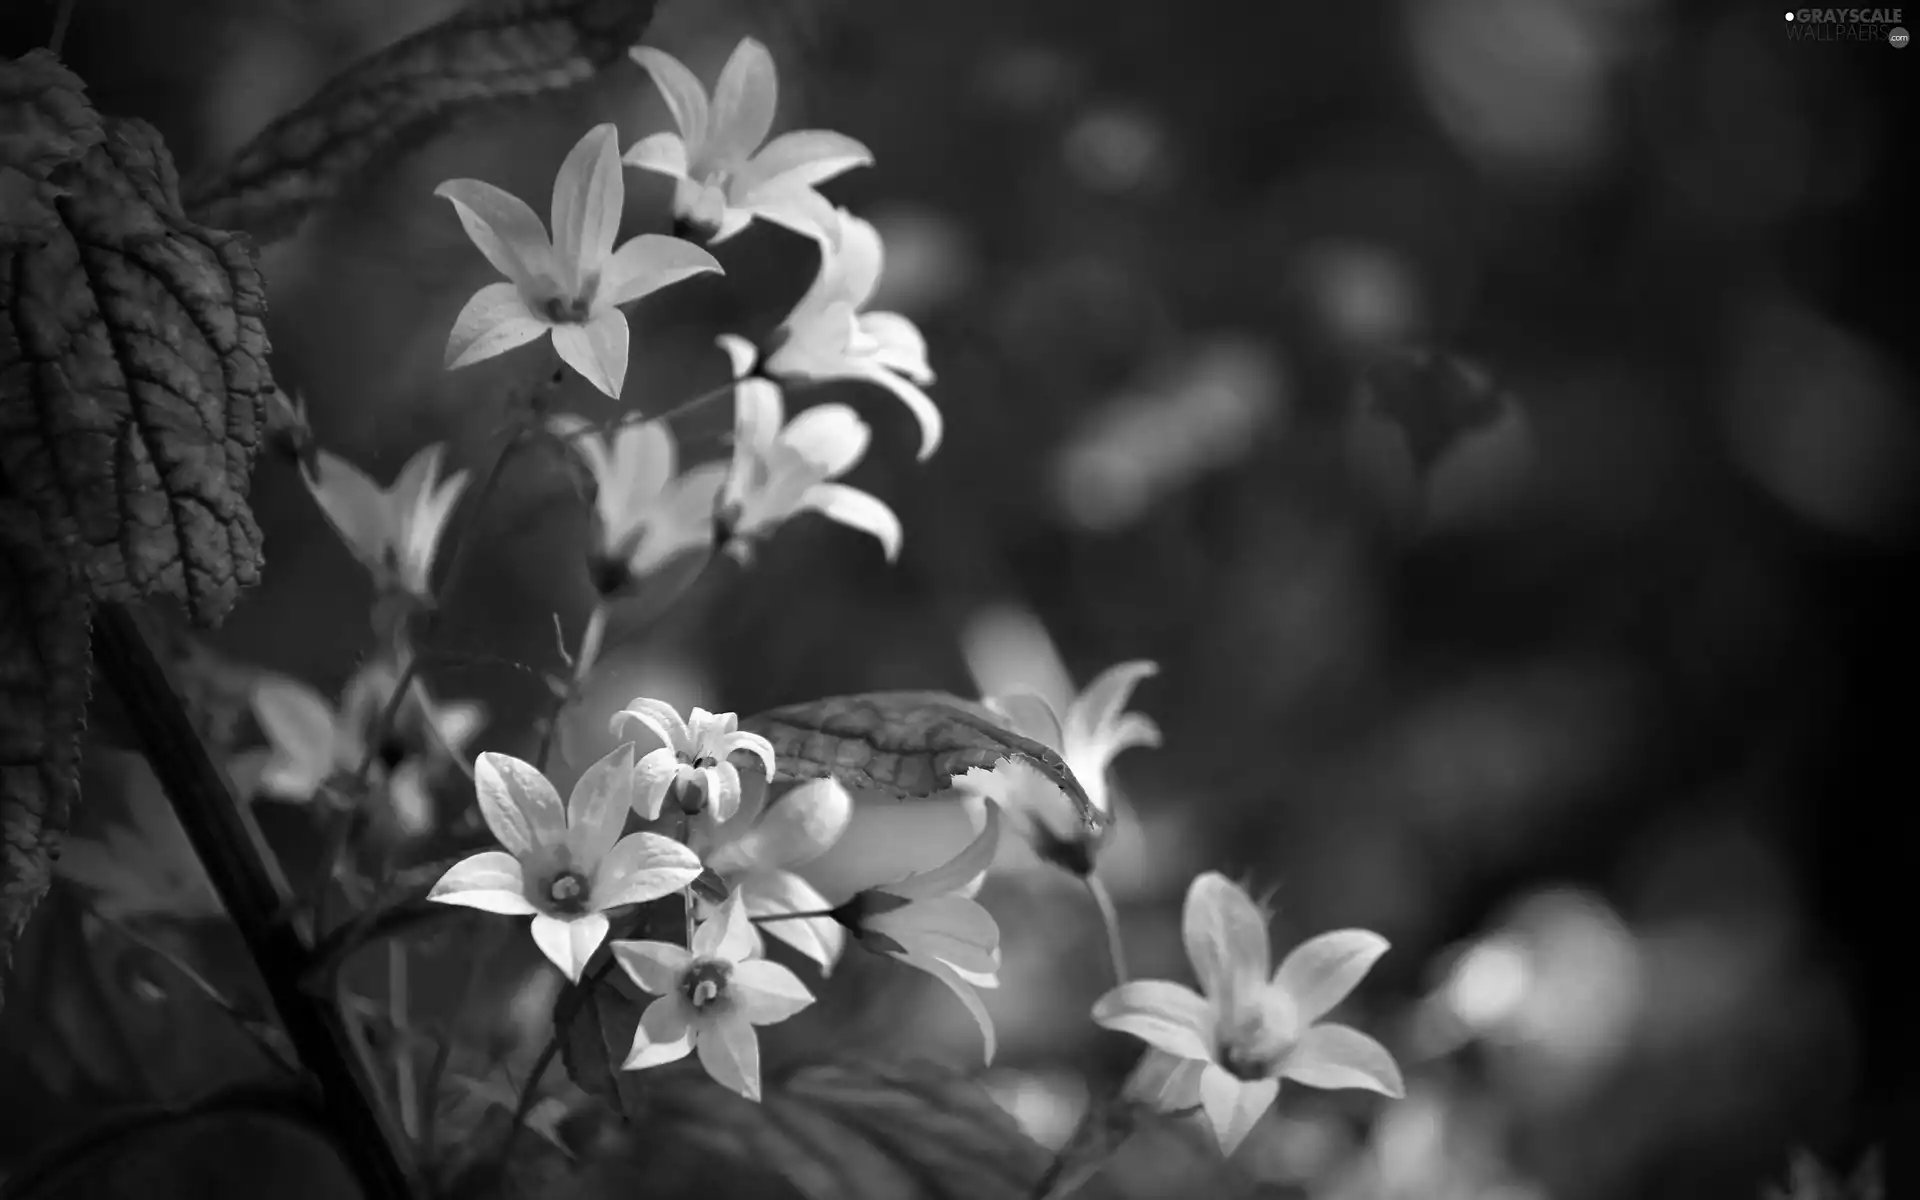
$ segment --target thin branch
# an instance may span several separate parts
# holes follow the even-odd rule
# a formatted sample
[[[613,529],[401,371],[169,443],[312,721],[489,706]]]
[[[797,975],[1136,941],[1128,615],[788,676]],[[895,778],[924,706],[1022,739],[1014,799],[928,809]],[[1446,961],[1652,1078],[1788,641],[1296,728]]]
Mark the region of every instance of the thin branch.
[[[377,1080],[338,1009],[308,994],[300,985],[311,949],[308,929],[281,916],[291,910],[292,892],[247,810],[236,801],[228,782],[195,732],[172,685],[130,612],[118,605],[102,605],[94,621],[95,656],[107,684],[119,695],[149,762],[220,899],[243,938],[300,1062],[314,1077],[341,1150],[371,1200],[407,1200],[421,1193],[409,1147],[380,1099]]]
[[[1128,973],[1117,908],[1103,883],[1090,872],[1082,878],[1089,894],[1097,908],[1105,933],[1109,962],[1112,970],[1114,986],[1118,987],[1128,982]]]

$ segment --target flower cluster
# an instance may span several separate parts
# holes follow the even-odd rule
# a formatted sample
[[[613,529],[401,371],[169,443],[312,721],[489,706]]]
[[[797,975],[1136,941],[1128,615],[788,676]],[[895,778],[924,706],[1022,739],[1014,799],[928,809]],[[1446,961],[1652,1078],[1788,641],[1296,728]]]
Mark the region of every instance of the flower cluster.
[[[583,562],[600,598],[564,677],[548,678],[555,705],[534,759],[467,750],[484,717],[477,705],[435,703],[421,681],[437,611],[461,556],[445,549],[459,504],[483,505],[499,464],[476,489],[435,444],[416,453],[389,487],[305,437],[296,461],[316,503],[398,620],[375,621],[382,645],[334,702],[295,680],[265,679],[251,697],[265,742],[249,769],[261,796],[353,804],[374,795],[402,835],[435,828],[434,783],[451,763],[471,777],[478,819],[496,843],[448,867],[429,891],[433,902],[529,920],[532,944],[570,983],[585,989],[616,967],[649,997],[623,1067],[639,1071],[693,1056],[715,1081],[753,1100],[762,1092],[757,1028],[786,1020],[815,1002],[809,984],[770,953],[794,951],[824,978],[854,946],[920,970],[948,988],[978,1025],[989,1062],[997,1039],[982,991],[1000,985],[1001,928],[978,896],[1006,829],[1047,863],[1083,880],[1111,913],[1095,871],[1103,832],[1114,821],[1111,766],[1121,751],[1160,745],[1159,726],[1127,705],[1158,666],[1143,659],[1108,667],[1078,696],[1009,691],[983,697],[974,712],[1055,753],[1084,793],[1071,799],[1054,778],[1011,762],[954,781],[981,820],[964,847],[943,863],[830,897],[807,874],[855,820],[856,799],[834,778],[797,781],[770,741],[727,714],[637,696],[606,719],[620,745],[583,769],[563,796],[548,772],[553,728],[596,664],[611,610],[675,564],[727,555],[750,565],[753,547],[805,512],[872,536],[890,562],[902,552],[903,526],[888,503],[843,481],[865,458],[873,430],[846,402],[789,410],[788,387],[834,380],[872,384],[896,397],[917,423],[920,461],[936,452],[945,433],[924,338],[907,316],[871,309],[885,263],[879,231],[823,196],[820,186],[874,157],[859,141],[825,130],[773,133],[778,92],[772,55],[749,38],[729,58],[710,92],[682,62],[652,46],[631,50],[664,98],[675,127],[624,146],[615,123],[592,127],[559,165],[546,222],[524,201],[480,179],[451,179],[435,189],[500,279],[478,289],[453,320],[444,365],[457,370],[549,338],[558,361],[616,402],[628,383],[630,305],[667,286],[724,269],[712,252],[680,236],[622,234],[626,166],[672,179],[675,228],[721,246],[758,221],[812,239],[820,257],[816,278],[766,343],[721,335],[727,371],[710,398],[732,400],[731,446],[718,461],[690,462],[670,422],[701,399],[649,419],[628,411],[600,423],[576,414],[526,413],[502,455],[539,435],[569,452],[590,483],[591,546]],[[1148,1043],[1126,1094],[1168,1112],[1200,1111],[1229,1153],[1273,1102],[1282,1081],[1401,1094],[1400,1074],[1386,1048],[1353,1028],[1323,1021],[1387,949],[1378,935],[1354,929],[1312,938],[1270,971],[1266,917],[1241,888],[1209,872],[1187,894],[1183,935],[1200,986],[1125,978],[1115,937],[1116,986],[1092,1008],[1093,1021]],[[638,936],[669,912],[683,928],[677,941]]]

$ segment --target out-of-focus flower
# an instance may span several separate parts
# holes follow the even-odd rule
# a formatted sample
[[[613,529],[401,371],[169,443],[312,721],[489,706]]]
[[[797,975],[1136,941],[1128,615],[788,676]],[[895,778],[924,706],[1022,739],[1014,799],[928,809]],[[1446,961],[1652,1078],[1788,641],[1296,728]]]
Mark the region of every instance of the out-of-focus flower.
[[[550,330],[558,356],[601,391],[618,400],[628,365],[628,326],[619,307],[693,275],[722,269],[708,251],[681,239],[643,233],[614,249],[624,204],[624,186],[618,154],[616,126],[610,123],[595,126],[578,142],[557,173],[552,202],[552,240],[530,206],[496,186],[469,178],[440,183],[435,193],[449,200],[470,237],[485,257],[508,281],[484,286],[460,312],[449,338],[445,362],[449,370],[478,362],[536,340]]]
[[[432,888],[428,899],[510,916],[532,915],[531,936],[546,957],[575,984],[609,931],[608,910],[649,901],[686,887],[702,873],[700,860],[680,842],[650,832],[620,836],[632,804],[634,765],[631,744],[625,744],[586,769],[564,806],[552,784],[531,764],[501,753],[483,752],[475,766],[475,785],[482,816],[504,851],[483,851],[452,866]]]
[[[707,549],[714,540],[716,506],[730,469],[723,463],[702,464],[676,474],[677,447],[671,431],[658,421],[622,424],[607,437],[593,431],[593,424],[576,414],[561,414],[548,420],[551,432],[577,450],[595,484],[594,509],[597,534],[591,573],[601,595],[614,595],[684,553]]]
[[[347,684],[337,708],[309,686],[295,679],[270,675],[258,680],[250,696],[253,713],[268,743],[268,755],[256,781],[261,796],[282,801],[307,802],[324,795],[338,804],[352,804],[352,798],[331,786],[356,772],[368,750],[367,742],[399,681],[399,672],[386,660],[366,664]],[[375,752],[368,780],[371,795],[384,797],[400,830],[409,836],[425,832],[431,823],[430,785],[437,772],[451,760],[465,761],[465,747],[485,722],[485,709],[477,703],[438,704],[417,680],[395,723]]]
[[[68,835],[53,868],[58,876],[92,891],[91,908],[108,919],[125,920],[154,916],[185,920],[222,917],[225,911],[200,861],[146,761],[137,755],[114,752],[98,756],[92,768],[110,770],[125,802],[130,822],[107,824],[99,838]]]
[[[1092,1008],[1095,1023],[1147,1041],[1150,1051],[1126,1087],[1127,1095],[1168,1113],[1201,1107],[1224,1152],[1231,1154],[1276,1099],[1282,1078],[1321,1088],[1364,1088],[1397,1098],[1405,1094],[1400,1072],[1389,1052],[1367,1034],[1319,1019],[1349,994],[1388,947],[1378,933],[1345,929],[1321,935],[1295,948],[1268,978],[1270,955],[1266,918],[1245,891],[1216,872],[1197,876],[1189,890],[1183,911],[1183,938],[1204,994],[1165,980],[1135,980],[1109,991]]]
[[[639,723],[659,738],[663,746],[644,755],[635,767],[640,787],[634,798],[634,808],[647,820],[657,820],[668,793],[678,785],[681,808],[690,813],[709,807],[715,820],[723,823],[733,818],[740,805],[742,790],[738,771],[729,756],[744,751],[758,756],[770,780],[776,767],[773,747],[763,736],[738,731],[735,713],[710,713],[696,706],[684,721],[672,704],[638,696],[611,719],[610,727],[617,736],[627,720]]]
[[[711,101],[697,77],[677,59],[653,47],[637,46],[628,51],[633,60],[650,72],[667,103],[679,132],[656,133],[637,142],[624,155],[625,164],[669,176],[676,181],[673,209],[675,216],[709,231],[713,243],[731,238],[757,217],[816,238],[837,236],[833,207],[815,188],[844,171],[873,163],[867,147],[843,134],[821,130],[792,131],[767,141],[777,108],[777,76],[771,54],[759,40],[744,38],[721,70]]]
[[[840,379],[861,380],[883,387],[903,402],[919,423],[922,439],[918,457],[923,462],[937,450],[945,428],[939,409],[921,388],[935,381],[923,335],[909,318],[894,312],[862,312],[871,300],[881,278],[885,258],[881,238],[872,224],[837,208],[838,238],[820,240],[822,263],[813,283],[779,328],[763,356],[737,336],[721,339],[739,379],[752,371],[777,380],[812,381]]]
[[[403,467],[390,488],[382,488],[351,462],[323,450],[315,452],[312,470],[301,472],[308,489],[351,552],[367,567],[381,591],[399,590],[426,601],[431,598],[431,570],[446,525],[469,480],[468,472],[458,469],[442,479],[438,477],[445,447],[437,442],[420,450]]]
[[[765,535],[800,512],[813,511],[878,539],[889,562],[896,558],[903,538],[901,523],[889,506],[869,493],[834,481],[858,463],[870,441],[870,428],[848,406],[836,403],[817,405],[785,422],[780,388],[765,379],[747,379],[737,386],[733,458],[719,502],[719,522],[727,532],[732,553],[745,555],[753,537]]]
[[[865,945],[930,974],[953,991],[982,1030],[986,1061],[991,1062],[997,1046],[992,1022],[975,988],[997,987],[1000,958],[998,925],[984,907],[973,900],[997,851],[1000,823],[996,805],[986,804],[986,821],[978,836],[949,862],[899,881],[859,892],[833,913]]]
[[[820,856],[838,841],[851,821],[854,803],[844,788],[830,778],[805,782],[752,812],[743,811],[724,824],[705,817],[692,840],[705,864],[725,881],[751,917],[761,919],[796,913],[825,913],[832,907],[817,889],[794,870]],[[818,963],[828,973],[844,950],[845,930],[830,915],[770,920],[754,927],[757,945],[760,933],[772,935]]]
[[[755,956],[756,939],[743,901],[736,894],[696,928],[689,948],[658,941],[614,941],[610,951],[623,970],[643,989],[660,997],[644,1011],[623,1069],[636,1070],[672,1062],[696,1051],[703,1067],[720,1084],[756,1102],[761,1095],[758,1041],[753,1026],[778,1023],[812,1004],[814,996],[791,970]]]
[[[1789,1171],[1789,1182],[1785,1188],[1769,1186],[1762,1200],[1884,1200],[1886,1188],[1878,1149],[1869,1151],[1850,1178],[1823,1165],[1813,1154],[1803,1148],[1794,1151]]]
[[[1156,662],[1136,659],[1109,667],[1067,703],[1064,714],[1038,692],[1016,691],[985,699],[985,704],[1006,720],[1012,729],[1059,752],[1101,817],[1111,817],[1109,774],[1111,760],[1127,748],[1159,746],[1162,735],[1152,718],[1124,709],[1137,685],[1159,671]],[[1092,872],[1100,833],[1090,827],[1072,800],[1033,767],[1010,760],[989,771],[971,771],[955,781],[959,789],[994,799],[1006,808],[1018,832],[1043,859],[1082,877]]]

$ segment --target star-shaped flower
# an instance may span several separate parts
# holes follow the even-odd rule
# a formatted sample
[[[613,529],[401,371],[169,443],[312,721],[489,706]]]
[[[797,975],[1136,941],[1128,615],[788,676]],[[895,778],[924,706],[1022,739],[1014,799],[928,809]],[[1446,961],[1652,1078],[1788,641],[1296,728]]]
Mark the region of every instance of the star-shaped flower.
[[[433,887],[428,899],[510,916],[532,915],[531,937],[548,959],[575,984],[609,931],[608,910],[649,901],[687,887],[703,871],[697,856],[681,843],[650,832],[620,836],[631,807],[634,782],[633,746],[629,742],[591,765],[576,783],[564,808],[553,785],[530,763],[501,753],[482,753],[475,766],[475,785],[482,816],[504,850],[478,853],[452,866]]]
[[[743,339],[730,337],[722,342],[733,361],[736,379],[755,369],[761,375],[783,381],[861,380],[883,387],[905,404],[921,427],[919,458],[923,462],[935,452],[943,436],[943,415],[922,387],[935,381],[924,338],[910,319],[898,313],[862,311],[874,296],[884,265],[883,243],[875,227],[843,209],[837,209],[838,237],[819,240],[822,262],[814,282],[775,333],[763,356]]]
[[[724,463],[701,464],[676,474],[677,449],[672,433],[664,424],[654,421],[621,424],[607,437],[593,431],[593,425],[578,415],[562,414],[549,419],[549,429],[577,451],[593,480],[596,541],[591,568],[596,587],[605,597],[617,594],[684,553],[708,549],[714,540],[716,507],[730,468]]]
[[[635,809],[647,820],[657,820],[667,794],[678,786],[683,810],[693,813],[709,807],[716,821],[730,821],[740,806],[742,789],[738,770],[729,759],[733,754],[747,752],[757,756],[770,780],[776,767],[773,745],[760,735],[738,731],[735,713],[710,713],[696,706],[685,721],[671,705],[659,700],[637,697],[611,719],[610,727],[617,736],[626,721],[639,722],[664,744],[640,758],[636,769],[641,788],[635,795]]]
[[[623,1069],[636,1070],[672,1062],[696,1051],[702,1065],[715,1081],[753,1101],[761,1098],[758,1040],[753,1026],[779,1023],[810,1005],[815,997],[789,968],[755,957],[756,939],[743,901],[734,895],[694,930],[690,948],[657,941],[614,941],[610,949],[616,961],[638,986],[658,996],[643,1013]]]
[[[557,175],[552,202],[552,240],[531,207],[494,185],[468,178],[442,182],[435,193],[449,200],[476,247],[508,281],[484,286],[460,312],[449,339],[445,361],[449,369],[469,365],[524,345],[551,331],[558,356],[604,393],[618,400],[628,365],[628,326],[619,307],[695,274],[722,271],[712,254],[687,241],[653,234],[638,235],[614,249],[625,199],[614,124],[593,127],[572,150]]]
[[[767,141],[777,108],[777,80],[773,59],[763,43],[748,37],[740,42],[721,71],[711,101],[699,80],[682,62],[658,49],[639,45],[629,52],[634,61],[649,71],[666,101],[679,132],[654,133],[632,146],[623,157],[625,164],[666,175],[676,180],[673,210],[678,218],[711,231],[710,242],[732,237],[757,217],[814,237],[830,237],[836,232],[833,208],[815,187],[849,169],[872,164],[872,155],[864,145],[842,134],[821,130],[792,131]]]
[[[766,803],[766,789],[754,789],[764,800],[756,812],[743,810],[724,824],[704,817],[694,840],[706,865],[721,877],[753,918],[779,917],[783,914],[826,912],[832,906],[796,869],[818,858],[838,841],[852,820],[853,802],[846,790],[831,778],[806,782]],[[819,964],[825,974],[837,962],[845,943],[845,929],[830,916],[768,920],[755,927],[756,945],[761,932],[778,938]]]
[[[992,1021],[975,989],[998,986],[997,974],[1000,964],[998,925],[984,907],[973,900],[997,851],[1000,826],[997,807],[988,802],[983,829],[971,843],[945,864],[892,883],[860,892],[835,911],[834,916],[864,944],[931,975],[953,991],[982,1030],[986,1061],[991,1062],[997,1045]]]
[[[250,696],[252,711],[268,743],[268,754],[256,784],[265,798],[304,803],[322,795],[340,804],[353,800],[332,786],[357,771],[368,750],[367,741],[398,684],[399,672],[386,660],[369,661],[348,683],[337,707],[300,680],[272,675],[259,679]],[[383,797],[400,831],[413,836],[424,832],[432,825],[430,782],[453,759],[464,759],[466,745],[485,722],[484,708],[476,703],[438,704],[418,681],[385,740],[376,749],[369,781],[372,794]]]
[[[1225,1153],[1232,1153],[1274,1101],[1283,1078],[1321,1088],[1365,1088],[1396,1098],[1405,1094],[1400,1072],[1389,1052],[1372,1038],[1347,1026],[1320,1019],[1349,994],[1388,947],[1378,934],[1354,928],[1320,935],[1294,949],[1271,975],[1266,917],[1246,893],[1219,873],[1207,872],[1193,880],[1183,911],[1183,938],[1203,992],[1163,980],[1135,980],[1109,991],[1092,1008],[1096,1024],[1143,1039],[1152,1048],[1129,1086],[1129,1093],[1171,1113],[1201,1107]]]
[[[753,538],[764,536],[798,513],[812,511],[877,538],[889,562],[897,557],[903,537],[901,522],[889,506],[869,493],[834,481],[858,463],[870,441],[870,428],[847,405],[834,403],[813,406],[785,423],[780,388],[765,379],[748,379],[737,385],[733,457],[719,501],[719,518],[735,554],[745,553]]]
[[[1160,745],[1160,730],[1149,716],[1124,710],[1138,684],[1159,671],[1154,661],[1136,660],[1111,666],[1067,702],[1063,712],[1037,692],[1016,691],[985,699],[986,706],[1002,716],[1013,730],[1059,752],[1101,817],[1111,817],[1110,764],[1126,748]],[[1042,858],[1083,877],[1092,871],[1099,834],[1090,828],[1073,802],[1039,772],[1022,763],[1010,761],[990,771],[971,771],[955,782],[958,788],[997,799],[1007,810],[1018,831]]]
[[[470,478],[464,469],[438,478],[445,447],[437,443],[421,449],[403,467],[390,488],[382,488],[351,462],[323,450],[315,451],[312,471],[301,472],[310,493],[354,556],[371,572],[381,591],[403,591],[424,601],[431,598],[431,569],[447,523]]]

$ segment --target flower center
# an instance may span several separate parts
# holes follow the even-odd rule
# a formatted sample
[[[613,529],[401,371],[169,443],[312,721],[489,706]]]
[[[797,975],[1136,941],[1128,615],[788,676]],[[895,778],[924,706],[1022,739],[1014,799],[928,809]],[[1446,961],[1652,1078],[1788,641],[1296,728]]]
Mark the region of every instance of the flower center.
[[[589,299],[582,297],[555,296],[548,299],[542,305],[543,314],[552,322],[558,324],[577,324],[584,323],[591,311],[591,303]]]
[[[566,914],[584,913],[590,888],[588,880],[577,871],[566,871],[556,875],[547,888],[548,899],[556,912]]]
[[[1219,1058],[1224,1068],[1241,1080],[1250,1081],[1272,1078],[1279,1072],[1300,1031],[1297,1011],[1289,997],[1268,986],[1257,996],[1244,1000],[1221,1022]]]
[[[719,960],[701,959],[690,965],[682,981],[682,990],[687,1001],[697,1010],[704,1010],[727,1000],[726,988],[730,975],[730,965]]]

